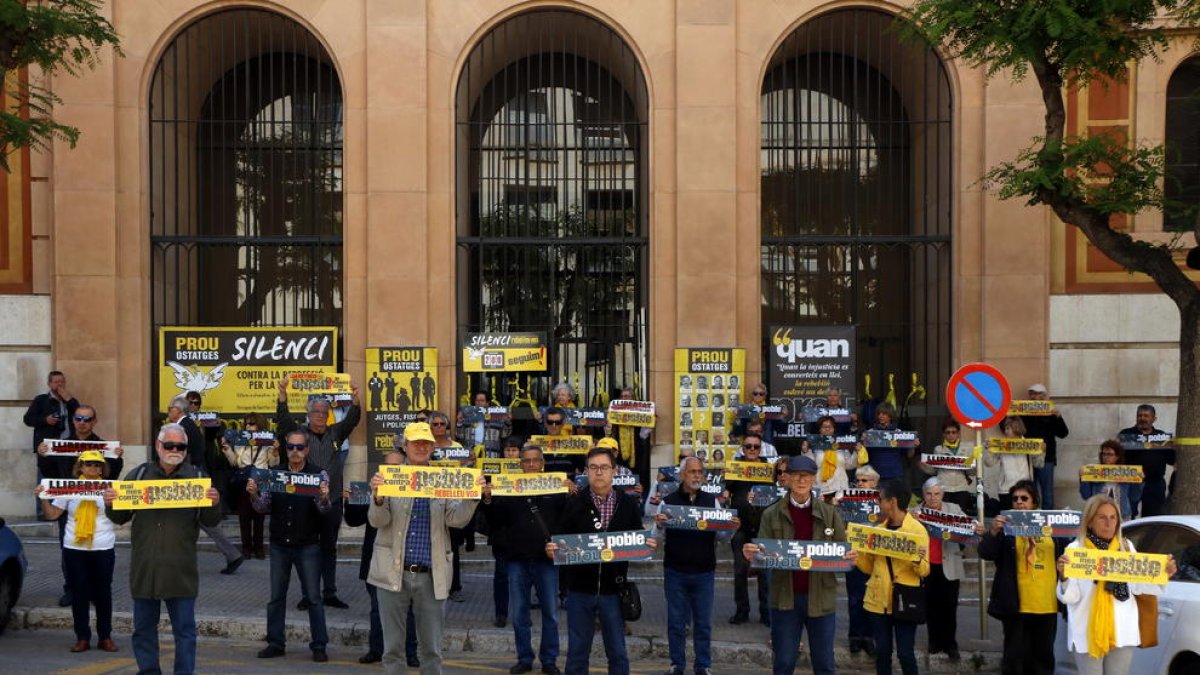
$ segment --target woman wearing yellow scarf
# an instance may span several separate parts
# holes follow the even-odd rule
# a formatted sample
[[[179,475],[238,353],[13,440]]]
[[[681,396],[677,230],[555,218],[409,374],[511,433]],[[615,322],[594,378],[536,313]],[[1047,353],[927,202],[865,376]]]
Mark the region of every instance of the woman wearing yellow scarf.
[[[43,505],[48,519],[58,518],[65,510],[68,515],[63,542],[63,553],[68,583],[73,596],[72,611],[76,641],[69,651],[80,652],[90,649],[91,631],[89,624],[89,604],[94,603],[96,611],[97,648],[111,653],[118,650],[111,637],[112,625],[112,581],[115,564],[115,532],[113,524],[106,516],[102,497],[58,498]],[[74,464],[72,476],[84,480],[103,480],[109,476],[108,465],[103,454],[93,449],[82,453]],[[40,484],[35,491],[40,494],[44,489]]]
[[[1166,585],[1098,581],[1072,578],[1060,580],[1058,587],[1058,597],[1067,606],[1068,649],[1072,652],[1080,675],[1124,675],[1129,672],[1134,652],[1141,641],[1138,618],[1138,609],[1133,595],[1160,595]],[[1133,544],[1122,536],[1120,509],[1109,495],[1100,494],[1092,497],[1085,503],[1080,537],[1066,547],[1135,552]],[[1176,562],[1169,556],[1166,572],[1172,576],[1176,571]],[[1066,560],[1065,554],[1057,562],[1060,577]]]

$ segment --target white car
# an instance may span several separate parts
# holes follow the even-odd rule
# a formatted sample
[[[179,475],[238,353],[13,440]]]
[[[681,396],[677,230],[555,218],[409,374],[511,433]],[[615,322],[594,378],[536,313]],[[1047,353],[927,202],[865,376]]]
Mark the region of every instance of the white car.
[[[1179,569],[1159,599],[1158,645],[1152,648],[1136,650],[1130,672],[1139,675],[1200,675],[1200,515],[1172,515],[1141,518],[1123,524],[1123,532],[1139,552],[1173,554]],[[1056,673],[1076,673],[1074,661],[1065,649],[1065,623],[1059,621],[1059,634],[1056,644]]]

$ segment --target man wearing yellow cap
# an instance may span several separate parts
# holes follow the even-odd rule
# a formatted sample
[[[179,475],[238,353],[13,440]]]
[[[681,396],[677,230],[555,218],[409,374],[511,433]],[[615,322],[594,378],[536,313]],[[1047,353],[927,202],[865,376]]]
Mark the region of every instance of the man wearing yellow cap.
[[[449,528],[465,526],[474,515],[479,500],[440,499],[378,496],[378,488],[385,482],[382,473],[376,473],[370,481],[374,497],[368,511],[368,522],[378,530],[368,580],[377,590],[384,641],[383,663],[387,674],[406,673],[406,660],[403,653],[408,609],[411,604],[417,629],[419,657],[423,672],[441,673],[441,648],[445,601],[449,595],[452,572],[450,561],[451,550]],[[408,425],[404,432],[406,465],[429,466],[435,441],[429,423],[417,422]]]

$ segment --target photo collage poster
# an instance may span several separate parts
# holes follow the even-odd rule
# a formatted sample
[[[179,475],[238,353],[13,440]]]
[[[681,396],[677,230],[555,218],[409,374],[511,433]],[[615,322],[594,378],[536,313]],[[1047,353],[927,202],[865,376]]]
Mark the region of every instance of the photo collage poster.
[[[737,454],[738,445],[732,435],[736,407],[744,401],[745,369],[745,350],[737,348],[676,348],[674,360],[675,369],[674,386],[675,393],[676,465],[681,455],[691,454],[703,460],[708,468],[721,468],[726,459],[731,459]]]

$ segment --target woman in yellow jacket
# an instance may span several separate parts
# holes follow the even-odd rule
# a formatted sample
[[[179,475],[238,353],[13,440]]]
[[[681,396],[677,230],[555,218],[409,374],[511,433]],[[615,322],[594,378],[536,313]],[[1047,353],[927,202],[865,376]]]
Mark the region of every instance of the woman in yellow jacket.
[[[891,675],[893,636],[903,675],[917,675],[918,669],[915,651],[916,622],[894,618],[893,583],[917,588],[930,572],[927,529],[906,511],[911,498],[911,491],[901,480],[893,479],[880,486],[880,515],[885,518],[883,524],[887,529],[900,531],[915,536],[920,542],[917,551],[918,557],[915,561],[878,555],[860,551],[856,566],[869,577],[863,606],[871,615],[874,624],[876,669],[877,675]]]

